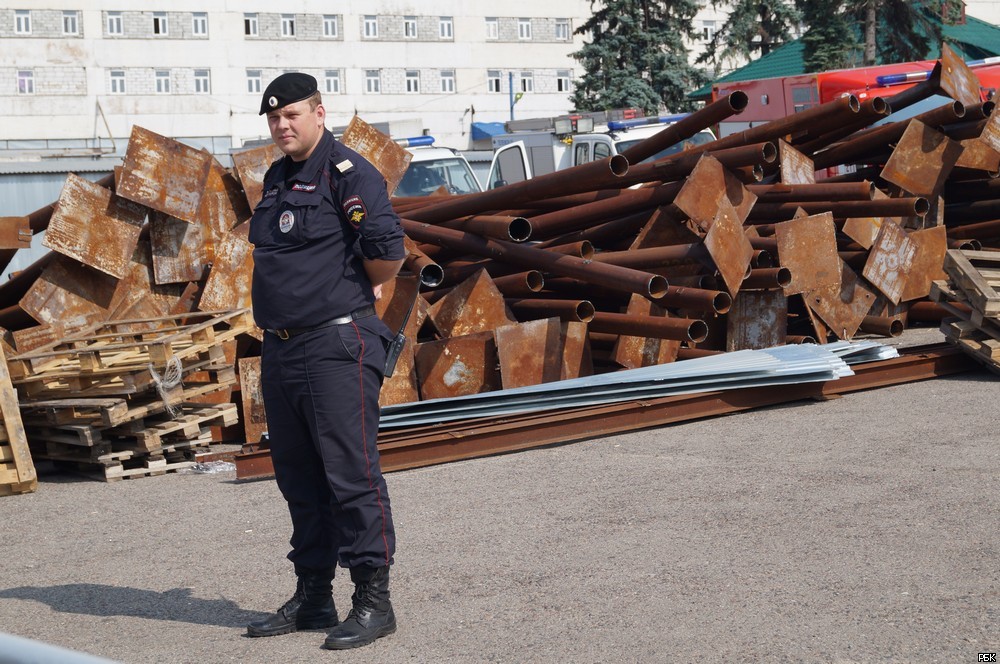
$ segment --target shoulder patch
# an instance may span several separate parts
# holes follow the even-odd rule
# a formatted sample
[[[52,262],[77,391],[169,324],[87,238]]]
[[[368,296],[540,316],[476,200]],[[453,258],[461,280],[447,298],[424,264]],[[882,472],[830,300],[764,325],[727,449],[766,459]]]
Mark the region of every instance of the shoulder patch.
[[[346,172],[353,167],[353,163],[348,159],[346,159],[336,164],[336,168],[342,173]]]
[[[265,194],[261,197],[266,198],[272,197],[277,195],[279,191],[279,187],[274,187],[263,193]]]
[[[343,208],[346,218],[353,226],[357,227],[361,225],[367,214],[366,208],[360,195],[352,195],[342,202]]]

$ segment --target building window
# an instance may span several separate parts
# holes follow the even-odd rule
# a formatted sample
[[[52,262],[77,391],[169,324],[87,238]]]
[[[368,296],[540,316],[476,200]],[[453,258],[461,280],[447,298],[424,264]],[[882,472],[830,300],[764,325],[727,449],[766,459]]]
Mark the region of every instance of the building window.
[[[407,93],[420,93],[420,79],[419,72],[414,70],[407,70],[405,76],[405,89]]]
[[[123,21],[121,12],[107,12],[107,33],[110,35],[119,35],[123,34]]]
[[[258,36],[259,32],[258,17],[257,13],[244,13],[244,28],[245,36]]]
[[[702,28],[701,39],[704,41],[709,41],[714,38],[715,33],[716,29],[715,22],[716,21],[706,20],[702,22]]]
[[[338,18],[334,15],[324,15],[323,20],[323,36],[327,38],[337,38],[339,34]]]
[[[533,73],[529,71],[522,71],[520,74],[520,88],[521,92],[533,92]]]
[[[79,34],[79,11],[63,11],[63,35],[75,35]]]
[[[246,70],[247,84],[247,89],[248,93],[261,93],[261,84],[262,74],[261,70],[248,69]]]
[[[292,14],[281,14],[281,34],[285,37],[291,37],[295,36],[295,16]]]
[[[531,18],[520,18],[518,21],[518,40],[530,40],[532,36]]]
[[[569,92],[571,88],[571,70],[557,70],[557,79],[556,84],[558,92]]]
[[[555,24],[555,39],[561,41],[569,41],[570,37],[570,26],[569,19],[556,19]]]
[[[363,34],[364,38],[374,39],[378,37],[378,23],[377,16],[367,15],[363,19]]]
[[[206,69],[196,69],[194,72],[194,86],[196,94],[210,94],[211,90],[210,81],[210,71]]]
[[[17,93],[21,95],[33,95],[35,92],[33,70],[19,70],[17,73]]]
[[[201,12],[195,12],[192,17],[192,33],[197,36],[208,36],[208,18],[207,13]]]
[[[454,70],[442,70],[440,73],[440,91],[443,93],[455,93],[456,89],[455,84],[455,74]]]
[[[124,70],[110,70],[110,94],[125,94],[126,90],[126,79]]]
[[[324,78],[325,88],[325,92],[332,94],[340,94],[341,92],[340,70],[326,70]]]
[[[500,70],[488,70],[487,73],[488,91],[497,93],[501,92],[501,74]]]
[[[499,22],[497,17],[486,17],[485,21],[486,31],[486,40],[495,40],[499,39]]]
[[[417,20],[415,16],[405,16],[403,20],[403,32],[404,38],[411,39],[417,39]]]
[[[31,34],[31,14],[30,10],[15,10],[15,30],[16,34],[25,35]]]
[[[164,12],[153,12],[153,18],[152,31],[154,35],[159,35],[163,36],[168,34],[168,23],[167,14]]]
[[[155,89],[157,94],[170,94],[170,74],[169,70],[157,70],[155,73]]]
[[[380,93],[380,70],[365,70],[365,78],[366,92],[369,93],[376,94]]]
[[[439,22],[439,35],[441,39],[453,39],[454,36],[453,31],[453,18],[449,16],[450,17],[440,17]]]

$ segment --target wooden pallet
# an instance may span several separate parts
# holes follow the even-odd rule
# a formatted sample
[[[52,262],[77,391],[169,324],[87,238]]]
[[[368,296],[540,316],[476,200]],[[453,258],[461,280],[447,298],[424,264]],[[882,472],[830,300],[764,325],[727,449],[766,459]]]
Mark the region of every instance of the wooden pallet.
[[[947,341],[959,348],[967,355],[983,365],[989,370],[1000,375],[1000,341],[987,334],[972,322],[956,318],[947,318],[942,321],[940,329],[945,336]]]
[[[12,386],[2,348],[0,348],[0,417],[2,421],[0,428],[0,496],[4,496],[35,491],[37,487],[37,476],[18,408],[17,394]]]
[[[941,280],[932,281],[929,298],[940,305],[955,317],[971,323],[993,338],[1000,340],[1000,319],[985,316],[982,312],[974,308],[964,293],[954,288],[950,282]]]
[[[953,249],[947,252],[944,263],[944,269],[957,289],[963,293],[973,308],[987,317],[1000,317],[1000,293],[995,289],[1000,288],[1000,252],[963,250]]]
[[[195,461],[188,460],[178,461],[171,461],[161,456],[147,457],[137,460],[105,461],[94,463],[87,463],[75,461],[56,461],[56,467],[64,470],[68,470],[95,479],[108,482],[145,477],[158,476],[190,468],[195,465]]]

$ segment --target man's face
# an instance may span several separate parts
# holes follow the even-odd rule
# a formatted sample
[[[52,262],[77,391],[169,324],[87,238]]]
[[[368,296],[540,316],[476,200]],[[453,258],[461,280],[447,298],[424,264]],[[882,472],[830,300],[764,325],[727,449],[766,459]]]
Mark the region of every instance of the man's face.
[[[311,110],[309,100],[302,100],[267,113],[268,126],[273,140],[280,150],[291,157],[295,162],[308,158],[322,136],[324,128],[325,110],[322,104]]]

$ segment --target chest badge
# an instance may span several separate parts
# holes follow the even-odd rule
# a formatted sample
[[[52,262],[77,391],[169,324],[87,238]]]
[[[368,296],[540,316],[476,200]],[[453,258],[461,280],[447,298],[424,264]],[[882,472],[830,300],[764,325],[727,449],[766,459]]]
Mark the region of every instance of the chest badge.
[[[283,233],[288,233],[294,225],[294,214],[290,211],[284,211],[279,218],[279,230]]]

